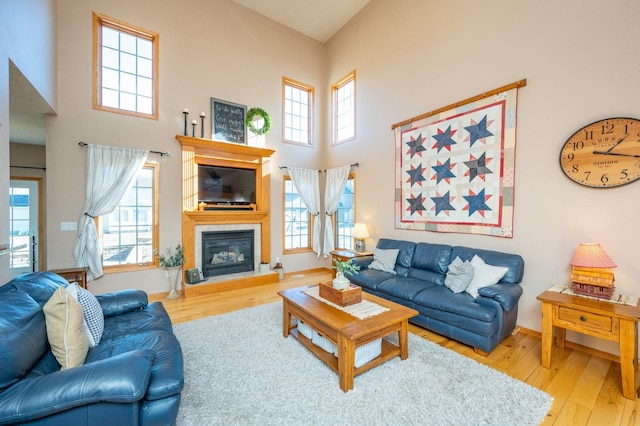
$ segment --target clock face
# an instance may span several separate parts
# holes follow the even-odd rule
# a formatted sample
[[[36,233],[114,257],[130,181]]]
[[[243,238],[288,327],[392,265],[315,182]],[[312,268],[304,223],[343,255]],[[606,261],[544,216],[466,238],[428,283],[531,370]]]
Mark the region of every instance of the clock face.
[[[560,155],[560,164],[563,171],[571,180],[582,185],[595,188],[606,188],[620,186],[640,179],[640,120],[631,118],[611,118],[598,121],[588,125],[578,130],[564,143]]]

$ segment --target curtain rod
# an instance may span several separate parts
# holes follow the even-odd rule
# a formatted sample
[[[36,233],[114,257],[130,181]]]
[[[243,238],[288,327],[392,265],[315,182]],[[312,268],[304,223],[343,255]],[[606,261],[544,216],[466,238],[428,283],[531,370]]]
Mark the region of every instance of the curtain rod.
[[[14,165],[10,165],[10,168],[15,168],[30,169],[34,169],[46,171],[46,167],[25,166]]]
[[[168,156],[171,154],[167,151],[159,151],[149,150],[150,153],[158,154],[161,156]],[[81,141],[77,144],[80,146],[84,147],[88,146],[88,144],[82,141]]]
[[[349,165],[351,166],[349,167],[358,167],[359,165],[359,163],[354,163]],[[279,166],[279,169],[286,169],[289,167],[285,166]],[[326,172],[326,168],[325,170],[318,170],[318,172]]]

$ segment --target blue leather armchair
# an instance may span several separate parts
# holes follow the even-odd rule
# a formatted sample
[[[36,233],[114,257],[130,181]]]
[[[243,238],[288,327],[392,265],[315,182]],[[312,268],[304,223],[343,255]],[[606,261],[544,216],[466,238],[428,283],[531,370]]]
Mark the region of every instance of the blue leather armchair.
[[[0,406],[0,424],[67,425],[175,425],[184,380],[182,352],[179,343],[173,334],[170,319],[161,303],[148,303],[146,293],[138,290],[129,290],[97,296],[105,316],[105,329],[99,345],[90,349],[83,365],[63,371],[52,353],[47,339],[44,313],[42,308],[57,288],[68,283],[61,277],[48,271],[21,276],[0,287]]]

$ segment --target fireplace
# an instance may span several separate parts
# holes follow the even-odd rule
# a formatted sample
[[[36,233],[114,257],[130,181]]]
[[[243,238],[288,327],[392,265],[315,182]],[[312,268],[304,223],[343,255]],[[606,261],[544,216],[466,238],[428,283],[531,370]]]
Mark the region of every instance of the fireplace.
[[[205,278],[216,276],[252,271],[254,270],[254,230],[234,230],[232,231],[224,231],[202,232],[202,270]]]

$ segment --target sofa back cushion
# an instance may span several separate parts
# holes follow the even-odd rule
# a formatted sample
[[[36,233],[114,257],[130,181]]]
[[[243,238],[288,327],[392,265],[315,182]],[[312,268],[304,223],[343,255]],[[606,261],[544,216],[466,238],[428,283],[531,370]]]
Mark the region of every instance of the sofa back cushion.
[[[9,288],[0,294],[0,340],[0,392],[7,388],[24,377],[49,348],[46,331],[44,314],[39,304],[23,291]]]
[[[383,249],[398,249],[398,254],[396,260],[395,272],[399,275],[406,277],[408,273],[414,253],[416,247],[416,243],[407,241],[382,238],[378,241],[376,248]]]
[[[14,288],[25,292],[41,306],[42,308],[50,298],[56,289],[61,286],[65,286],[69,283],[62,277],[52,272],[43,272],[45,271],[24,274],[15,278],[2,287],[10,286],[6,289]]]
[[[456,246],[452,248],[451,259],[458,257],[464,261],[468,260],[471,261],[476,254],[487,264],[495,266],[503,266],[508,268],[507,272],[498,283],[505,283],[516,284],[522,282],[524,271],[524,261],[522,257],[516,254],[512,254],[488,250],[478,249],[461,246]]]
[[[448,245],[425,243],[417,243],[413,257],[410,270],[408,276],[434,283],[439,285],[443,285],[451,258],[452,247]]]

